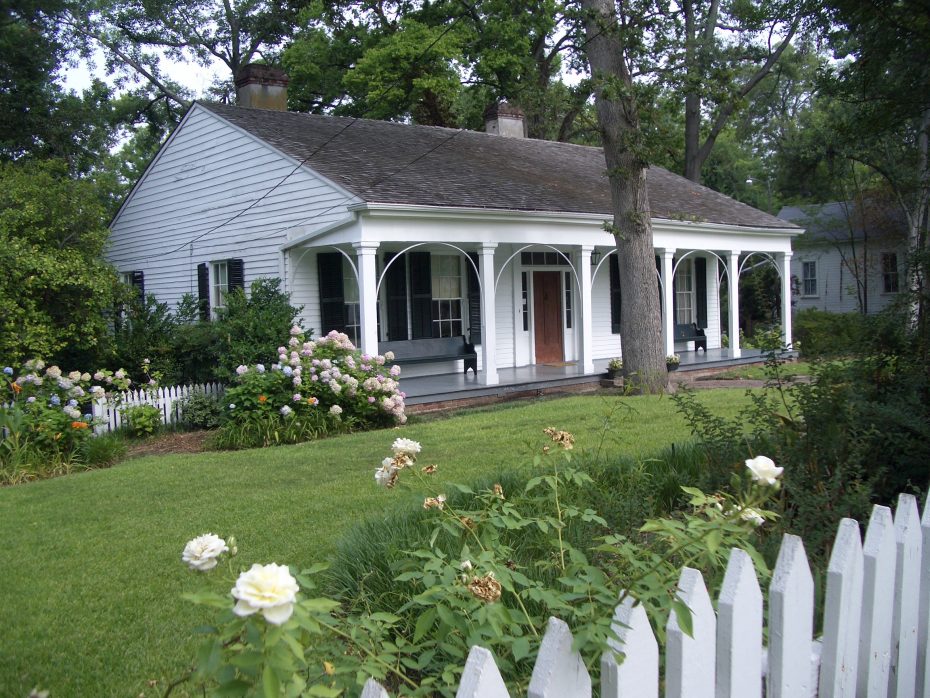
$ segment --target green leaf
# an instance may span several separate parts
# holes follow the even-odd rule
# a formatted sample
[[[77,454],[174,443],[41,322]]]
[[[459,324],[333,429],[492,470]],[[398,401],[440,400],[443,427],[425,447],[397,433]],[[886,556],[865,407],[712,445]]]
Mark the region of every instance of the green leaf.
[[[317,684],[318,685],[311,686],[307,692],[310,695],[315,696],[319,696],[323,698],[335,698],[342,694],[342,689],[331,687],[329,687]]]
[[[720,546],[722,539],[722,531],[718,529],[713,529],[706,535],[705,540],[708,550],[712,553],[716,553]]]
[[[280,682],[271,667],[266,665],[264,668],[262,676],[262,687],[264,698],[279,698],[280,690]]]
[[[512,642],[511,647],[514,659],[518,661],[526,657],[530,654],[530,644],[529,639],[525,637],[521,637]]]
[[[679,628],[689,637],[693,637],[693,622],[691,610],[681,599],[675,598],[672,602],[672,610],[674,611]]]
[[[435,607],[433,607],[421,614],[416,623],[413,640],[415,642],[419,642],[427,633],[432,627],[436,618],[437,614]]]

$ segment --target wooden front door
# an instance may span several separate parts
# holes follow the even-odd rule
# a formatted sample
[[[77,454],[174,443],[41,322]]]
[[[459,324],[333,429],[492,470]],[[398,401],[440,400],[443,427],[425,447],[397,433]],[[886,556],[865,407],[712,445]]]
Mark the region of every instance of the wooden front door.
[[[560,272],[536,271],[533,274],[533,313],[536,363],[546,363],[560,362],[564,360]]]

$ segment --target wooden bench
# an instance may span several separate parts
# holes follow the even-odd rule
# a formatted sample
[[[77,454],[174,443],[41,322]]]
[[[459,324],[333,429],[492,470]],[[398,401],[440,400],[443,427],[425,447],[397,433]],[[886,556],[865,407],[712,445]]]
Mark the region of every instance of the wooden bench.
[[[695,351],[702,349],[706,354],[707,348],[707,341],[705,333],[703,329],[698,327],[694,322],[690,324],[676,324],[674,330],[674,341],[681,342],[694,341],[695,345]]]
[[[394,358],[393,363],[398,365],[413,364],[458,360],[464,360],[464,373],[470,368],[476,375],[477,371],[477,356],[474,345],[466,341],[464,336],[451,337],[379,342],[379,352],[383,354],[389,351],[393,352]]]

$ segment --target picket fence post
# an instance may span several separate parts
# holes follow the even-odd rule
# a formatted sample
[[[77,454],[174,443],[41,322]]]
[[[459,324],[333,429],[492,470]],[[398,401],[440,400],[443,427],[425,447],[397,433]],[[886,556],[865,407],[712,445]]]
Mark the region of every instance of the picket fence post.
[[[750,557],[745,551],[734,548],[731,552],[718,601],[717,643],[716,652],[716,698],[740,698],[761,696],[762,682],[763,600],[754,566]]]
[[[887,507],[876,505],[872,510],[863,547],[864,567],[860,647],[858,673],[858,695],[868,698],[885,698],[888,694],[890,664],[896,554],[896,545],[892,513]]]
[[[856,694],[864,562],[858,521],[844,518],[840,523],[828,566],[819,688],[819,697],[824,698],[855,698]]]
[[[643,606],[629,595],[615,609],[611,627],[618,638],[608,640],[609,649],[601,656],[601,698],[659,698],[659,653],[658,644]],[[615,654],[623,654],[623,661],[618,663]]]
[[[893,618],[893,646],[889,687],[889,695],[898,698],[912,698],[916,695],[917,641],[917,623],[919,612],[919,591],[921,552],[921,531],[916,500],[913,495],[900,494],[894,518],[894,524],[897,548],[897,559],[895,581],[895,598]]]

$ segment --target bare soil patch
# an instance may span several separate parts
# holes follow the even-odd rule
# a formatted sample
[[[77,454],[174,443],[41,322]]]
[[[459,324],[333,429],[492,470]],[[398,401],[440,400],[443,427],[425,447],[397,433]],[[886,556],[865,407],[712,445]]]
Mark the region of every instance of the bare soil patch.
[[[205,451],[204,444],[211,433],[210,431],[196,431],[192,432],[169,433],[156,436],[130,445],[127,450],[126,459],[152,455],[161,455],[181,453],[199,453]]]

